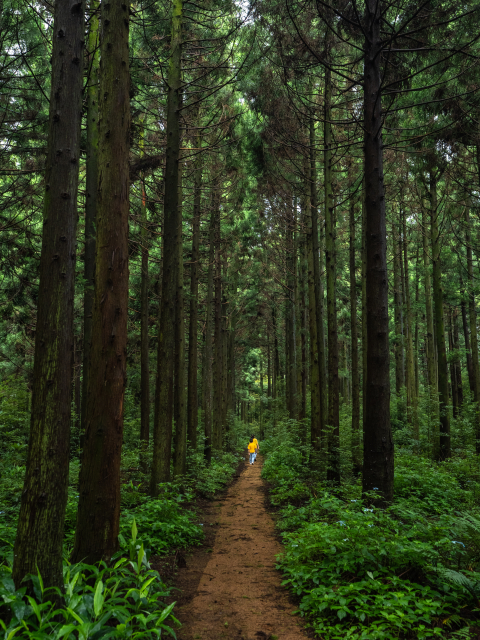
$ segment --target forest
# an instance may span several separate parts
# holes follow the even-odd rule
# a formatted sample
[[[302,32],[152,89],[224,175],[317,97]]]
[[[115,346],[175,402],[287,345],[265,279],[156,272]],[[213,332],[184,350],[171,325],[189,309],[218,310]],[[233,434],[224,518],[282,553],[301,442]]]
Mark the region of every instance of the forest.
[[[195,638],[344,639],[480,638],[480,1],[474,0],[161,0],[0,0],[0,636],[5,639]],[[165,558],[175,557],[178,570],[210,543],[202,505],[232,504],[236,483],[247,490],[242,518],[255,546],[256,518],[263,517],[281,546],[264,559],[275,569],[264,580],[286,595],[298,630],[288,632],[288,612],[266,632],[222,620],[206,631],[180,607],[175,578],[163,572]],[[259,441],[260,455],[251,469],[245,461],[250,435]],[[269,606],[256,596],[252,611]],[[212,542],[210,565],[221,553]]]

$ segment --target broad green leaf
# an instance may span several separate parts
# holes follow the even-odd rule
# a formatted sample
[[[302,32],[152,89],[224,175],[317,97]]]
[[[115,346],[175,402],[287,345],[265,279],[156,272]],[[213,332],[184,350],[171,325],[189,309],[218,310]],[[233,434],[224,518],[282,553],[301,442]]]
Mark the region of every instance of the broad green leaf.
[[[94,613],[97,618],[101,613],[104,601],[103,589],[104,587],[103,582],[100,580],[97,584],[94,597]]]
[[[137,537],[137,528],[135,518],[134,518],[132,523],[132,527],[131,530],[133,542],[135,542]]]

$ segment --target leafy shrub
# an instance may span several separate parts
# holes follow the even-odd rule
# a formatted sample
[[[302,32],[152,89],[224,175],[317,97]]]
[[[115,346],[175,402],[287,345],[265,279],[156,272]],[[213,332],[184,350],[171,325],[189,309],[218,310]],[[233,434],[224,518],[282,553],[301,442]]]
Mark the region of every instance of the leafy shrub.
[[[103,562],[96,565],[77,564],[64,566],[64,578],[65,590],[62,595],[58,589],[45,589],[40,575],[30,577],[33,584],[33,596],[27,594],[26,585],[16,590],[8,568],[4,566],[0,578],[0,595],[9,611],[8,622],[0,618],[0,625],[9,640],[15,636],[33,640],[54,639],[78,640],[119,638],[159,638],[163,632],[176,637],[170,624],[179,624],[172,612],[175,603],[165,606],[163,600],[170,594],[157,572],[150,569],[143,545],[138,543],[136,525],[133,521],[131,538],[128,544],[129,557],[122,557],[110,568]],[[63,604],[58,605],[59,597]]]
[[[350,638],[379,639],[444,637],[446,624],[460,626],[462,608],[476,608],[480,594],[480,517],[475,500],[475,489],[466,463],[453,462],[436,464],[416,456],[397,456],[395,483],[396,500],[387,510],[375,509],[362,500],[359,483],[352,479],[335,492],[302,462],[302,455],[289,432],[283,432],[280,438],[273,435],[263,449],[269,453],[261,475],[271,483],[271,502],[280,507],[277,525],[282,532],[285,548],[277,565],[284,575],[284,582],[299,598],[299,611],[308,618],[313,628],[323,639]]]
[[[200,544],[204,536],[202,527],[194,523],[195,514],[182,508],[180,501],[163,497],[159,499],[152,499],[139,506],[134,511],[122,513],[120,543],[125,544],[125,535],[135,519],[143,533],[143,541],[145,545],[154,554],[165,554],[170,550]]]

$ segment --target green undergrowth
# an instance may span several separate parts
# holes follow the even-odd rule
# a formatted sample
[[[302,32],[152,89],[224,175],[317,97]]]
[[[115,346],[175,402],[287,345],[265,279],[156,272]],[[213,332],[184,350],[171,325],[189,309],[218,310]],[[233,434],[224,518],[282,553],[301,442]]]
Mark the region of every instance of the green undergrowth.
[[[305,462],[309,452],[295,444],[299,439],[289,423],[288,428],[280,426],[274,436],[267,437],[262,444],[262,453],[267,455],[261,475],[269,482],[271,503],[278,508],[278,525],[285,548],[278,560],[278,567],[284,575],[284,584],[298,597],[299,609],[319,637],[327,639],[353,638],[373,640],[401,638],[462,637],[474,623],[479,613],[480,583],[480,523],[478,463],[475,458],[455,458],[447,463],[436,464],[422,457],[396,452],[395,497],[393,504],[385,510],[371,507],[371,500],[361,498],[361,483],[352,478],[335,491],[328,486],[320,473],[316,474]]]
[[[143,543],[137,537],[137,526],[133,520],[129,540],[122,539],[122,549],[109,567],[103,562],[96,565],[88,565],[81,563],[71,565],[66,562],[64,566],[64,589],[62,593],[57,589],[45,589],[40,575],[30,576],[17,591],[12,579],[10,566],[6,564],[0,567],[0,627],[3,631],[5,640],[20,638],[32,640],[64,639],[77,640],[123,638],[158,638],[164,636],[176,637],[174,629],[180,624],[172,613],[175,603],[165,605],[165,600],[170,594],[171,590],[162,580],[157,571],[152,570]]]

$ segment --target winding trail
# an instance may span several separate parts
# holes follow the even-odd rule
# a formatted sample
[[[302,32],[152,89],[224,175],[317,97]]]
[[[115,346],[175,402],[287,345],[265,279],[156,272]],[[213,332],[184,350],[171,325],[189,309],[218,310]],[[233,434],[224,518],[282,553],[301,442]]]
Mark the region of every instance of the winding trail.
[[[296,609],[289,600],[288,592],[281,585],[281,576],[275,569],[275,557],[282,549],[275,536],[274,523],[264,504],[264,485],[260,476],[262,459],[259,457],[253,466],[246,464],[237,481],[228,490],[224,498],[214,503],[209,510],[217,529],[212,549],[203,550],[203,559],[194,556],[180,572],[178,586],[182,589],[190,584],[190,597],[180,599],[176,614],[183,626],[177,633],[179,640],[258,640],[262,638],[273,640],[300,640],[308,637],[302,627],[301,618],[290,614]]]

